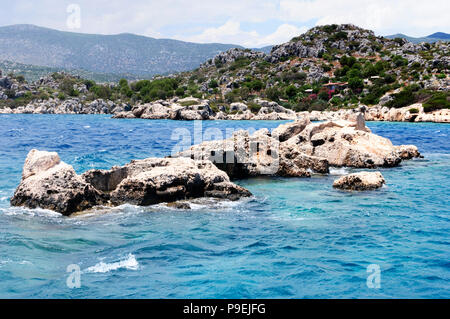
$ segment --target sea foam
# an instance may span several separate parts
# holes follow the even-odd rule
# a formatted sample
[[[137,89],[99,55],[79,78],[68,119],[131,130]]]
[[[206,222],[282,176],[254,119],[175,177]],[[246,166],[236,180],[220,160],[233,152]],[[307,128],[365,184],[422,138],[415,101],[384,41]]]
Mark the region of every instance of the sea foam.
[[[83,272],[88,273],[105,273],[119,269],[137,270],[139,268],[139,264],[134,255],[130,253],[123,259],[117,262],[109,263],[101,262],[91,267],[88,268]]]

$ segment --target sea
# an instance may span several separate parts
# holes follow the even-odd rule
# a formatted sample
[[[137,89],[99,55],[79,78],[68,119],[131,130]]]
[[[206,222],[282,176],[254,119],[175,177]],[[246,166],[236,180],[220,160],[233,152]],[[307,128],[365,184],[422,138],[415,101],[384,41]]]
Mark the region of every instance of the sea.
[[[0,115],[0,298],[295,298],[450,298],[450,124],[368,122],[367,126],[376,134],[388,138],[395,144],[415,144],[425,158],[405,161],[399,167],[379,169],[388,183],[377,191],[349,192],[332,189],[333,180],[358,169],[332,168],[329,175],[314,175],[310,178],[261,177],[235,181],[253,193],[253,197],[235,202],[201,199],[192,202],[190,210],[172,209],[163,204],[146,207],[128,205],[112,208],[99,208],[84,214],[66,217],[48,210],[11,207],[9,201],[20,181],[24,160],[31,149],[55,151],[79,173],[92,169],[108,169],[115,165],[123,165],[134,159],[165,156],[203,140],[222,139],[239,129],[257,130],[263,128],[271,130],[284,122],[276,121],[214,121],[192,122],[164,120],[114,119],[107,115]]]

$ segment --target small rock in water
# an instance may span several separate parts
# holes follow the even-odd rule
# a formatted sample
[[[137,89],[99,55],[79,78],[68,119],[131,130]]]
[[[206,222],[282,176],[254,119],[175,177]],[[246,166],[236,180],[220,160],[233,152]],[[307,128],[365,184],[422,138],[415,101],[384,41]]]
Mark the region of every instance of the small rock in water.
[[[346,190],[357,190],[355,191],[372,190],[377,189],[381,187],[385,184],[385,180],[380,172],[360,172],[344,176],[338,179],[333,183],[333,187]]]

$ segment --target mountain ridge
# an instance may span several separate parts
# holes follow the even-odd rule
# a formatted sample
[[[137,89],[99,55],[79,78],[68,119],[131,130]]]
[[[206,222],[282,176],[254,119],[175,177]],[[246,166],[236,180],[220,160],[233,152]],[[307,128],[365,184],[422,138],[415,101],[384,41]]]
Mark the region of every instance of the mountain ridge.
[[[200,44],[170,39],[159,39],[128,33],[124,33],[113,35],[88,34],[63,31],[27,24],[0,27],[0,60],[8,60],[25,64],[30,64],[39,66],[58,67],[69,69],[83,69],[98,73],[128,73],[141,76],[149,76],[190,70],[196,67],[209,58],[230,48],[241,47],[233,44],[222,44],[218,43]],[[100,55],[103,59],[97,59]]]
[[[385,37],[389,39],[402,38],[403,38],[415,44],[423,42],[432,43],[439,41],[449,41],[450,39],[450,34],[442,32],[435,32],[435,33],[422,37],[413,37],[400,33],[395,34],[386,36]]]

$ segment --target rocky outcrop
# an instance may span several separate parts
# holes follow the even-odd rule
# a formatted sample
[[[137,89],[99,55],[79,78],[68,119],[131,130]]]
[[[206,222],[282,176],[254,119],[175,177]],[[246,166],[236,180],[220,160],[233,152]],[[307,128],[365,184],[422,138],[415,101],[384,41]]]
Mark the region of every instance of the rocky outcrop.
[[[421,103],[417,103],[406,107],[400,108],[391,108],[379,106],[375,106],[367,109],[365,116],[366,120],[373,121],[385,121],[408,122],[429,122],[450,123],[450,109],[443,109],[430,112],[425,112]]]
[[[60,213],[64,215],[69,215],[75,212],[85,210],[97,205],[106,204],[106,198],[91,185],[85,182],[80,176],[76,174],[72,166],[60,161],[59,157],[56,153],[52,153],[33,150],[29,152],[25,163],[21,182],[11,199],[11,205],[16,206],[23,206],[31,208],[36,208],[38,207],[52,210]]]
[[[400,149],[392,144],[390,140],[371,133],[369,129],[361,122],[337,121],[332,121],[321,123],[313,123],[309,125],[299,134],[292,137],[284,143],[293,147],[298,147],[301,152],[308,155],[321,157],[327,159],[331,166],[340,167],[344,166],[349,167],[367,168],[382,167],[391,167],[399,165],[402,159]],[[419,154],[409,150],[410,156],[419,156]]]
[[[423,157],[420,153],[418,149],[415,145],[401,145],[399,146],[395,146],[395,150],[396,150],[399,157],[403,160],[408,160],[414,158],[419,158]]]
[[[328,46],[347,52],[357,49],[350,44],[358,42],[358,53],[362,55],[369,55],[373,53],[373,43],[367,39],[371,39],[375,43],[380,43],[384,40],[381,38],[376,38],[372,31],[362,29],[353,25],[345,24],[340,25],[336,25],[334,29],[327,30],[322,27],[316,27],[284,44],[274,46],[269,55],[265,58],[269,61],[274,63],[293,56],[304,58],[319,58],[326,52]]]
[[[360,172],[344,176],[334,181],[333,186],[335,188],[346,190],[355,190],[357,191],[372,190],[380,188],[385,184],[385,180],[380,172]]]
[[[14,109],[6,108],[2,110],[0,108],[0,113],[17,114],[110,114],[124,110],[127,106],[125,103],[117,104],[111,101],[100,99],[95,100],[90,102],[82,101],[78,98],[74,98],[63,100],[56,98],[51,98],[47,100],[35,100],[24,106],[20,106]]]
[[[185,157],[204,160],[210,160],[219,168],[226,172],[233,179],[244,178],[265,175],[309,177],[312,172],[323,173],[328,173],[328,163],[325,159],[312,156],[303,153],[297,148],[286,147],[279,142],[278,136],[271,134],[267,129],[263,129],[251,134],[247,131],[242,130],[235,132],[231,138],[225,140],[204,142],[198,145],[193,146],[187,150],[173,155],[175,157]],[[289,136],[288,132],[292,132],[291,126],[277,131],[284,136]],[[301,127],[305,123],[300,121],[297,126]]]
[[[25,162],[21,182],[11,200],[12,205],[34,208],[38,207],[50,209],[68,215],[100,205],[116,206],[126,203],[145,206],[165,202],[175,202],[192,198],[209,197],[234,200],[252,195],[249,191],[231,182],[230,180],[264,175],[294,177],[310,177],[313,173],[324,174],[329,173],[329,166],[343,166],[361,168],[390,167],[399,165],[401,161],[421,156],[418,149],[412,145],[395,146],[387,139],[374,134],[366,127],[362,114],[357,114],[352,121],[330,121],[319,123],[311,123],[307,117],[293,122],[281,125],[271,132],[267,129],[262,129],[251,134],[247,131],[241,130],[236,132],[229,139],[204,142],[166,158],[151,158],[133,161],[127,165],[106,170],[90,170],[79,176],[70,165],[62,162],[56,153],[31,150]],[[347,189],[367,189],[379,187],[381,178],[371,174],[351,176],[335,183],[335,187]]]
[[[246,104],[241,102],[231,103],[229,109],[230,113],[223,112],[224,107],[220,108],[223,110],[216,113],[211,109],[209,100],[205,100],[189,97],[188,98],[180,99],[175,98],[170,101],[161,100],[150,103],[136,105],[131,110],[118,112],[112,117],[117,118],[130,118],[153,119],[192,120],[296,120],[297,116],[294,111],[285,108],[276,103],[256,98],[255,102],[262,107],[257,114],[252,113]]]
[[[32,150],[28,155],[24,166],[22,180],[11,200],[12,206],[38,207],[53,210],[65,215],[88,209],[98,205],[106,205],[115,206],[127,203],[144,206],[164,202],[171,202],[190,198],[209,197],[234,200],[252,195],[249,191],[231,182],[226,174],[208,161],[196,161],[185,158],[173,158],[169,159],[149,158],[144,160],[134,161],[122,167],[114,167],[110,170],[91,170],[80,176],[76,174],[72,166],[60,161],[59,156],[55,153]]]
[[[395,146],[387,139],[374,134],[366,127],[362,114],[355,115],[355,121],[331,121],[320,123],[311,123],[308,118],[281,125],[270,133],[268,130],[260,130],[251,135],[246,131],[237,131],[231,138],[224,140],[203,142],[173,156],[177,157],[182,156],[195,159],[210,160],[219,168],[225,171],[232,178],[241,178],[264,175],[293,176],[309,177],[313,173],[328,173],[329,166],[342,167],[368,168],[397,166],[404,160],[421,156],[416,146],[410,145]]]
[[[233,48],[223,52],[222,52],[215,56],[214,58],[209,60],[205,63],[200,66],[203,67],[207,67],[212,65],[219,64],[231,63],[235,61],[240,58],[244,58],[253,59],[265,57],[265,53],[255,51],[248,49]]]
[[[210,107],[208,100],[202,100],[194,98],[187,98],[179,100],[175,98],[171,101],[159,100],[151,103],[135,105],[130,111],[125,111],[117,112],[112,118],[131,118],[154,119],[191,120],[205,120],[212,119],[215,114]]]
[[[403,108],[390,108],[380,105],[369,107],[365,107],[364,117],[366,121],[378,121],[401,122],[425,122],[450,123],[450,109],[442,109],[429,112],[425,112],[421,103],[417,103]],[[359,108],[353,109],[341,109],[337,111],[323,111],[301,112],[297,113],[297,117],[306,116],[312,121],[323,121],[354,120],[356,115],[359,114]]]
[[[272,131],[272,135],[277,136],[280,142],[283,142],[300,133],[308,126],[311,122],[308,117],[304,117],[300,119],[293,122],[288,123],[280,125]]]

